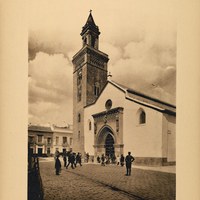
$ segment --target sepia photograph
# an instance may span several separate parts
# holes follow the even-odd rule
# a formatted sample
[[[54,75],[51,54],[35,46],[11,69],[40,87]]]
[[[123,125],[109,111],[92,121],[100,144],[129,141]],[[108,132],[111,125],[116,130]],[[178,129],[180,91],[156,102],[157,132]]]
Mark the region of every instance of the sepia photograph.
[[[163,1],[153,0],[111,0],[107,1],[87,0],[78,1],[66,0],[37,0],[33,1],[25,0],[8,0],[0,2],[0,116],[0,200],[74,200],[78,199],[89,200],[135,199],[148,200],[200,200],[200,155],[200,122],[200,92],[199,88],[200,82],[199,54],[200,50],[200,14],[199,10],[200,4],[199,0],[167,0]]]
[[[101,199],[166,200],[176,199],[176,53],[177,31],[176,6],[170,1],[161,2],[157,0],[147,1],[84,1],[80,2],[64,1],[29,1],[28,42],[28,136],[28,200],[36,200]]]

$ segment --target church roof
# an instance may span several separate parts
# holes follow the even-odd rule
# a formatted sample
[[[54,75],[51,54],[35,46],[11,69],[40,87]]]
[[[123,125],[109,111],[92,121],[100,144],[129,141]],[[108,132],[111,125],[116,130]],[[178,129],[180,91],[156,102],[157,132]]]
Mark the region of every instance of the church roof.
[[[155,109],[159,111],[165,112],[169,114],[175,115],[176,113],[176,106],[160,100],[158,99],[145,94],[131,88],[129,88],[112,80],[108,80],[108,82],[112,84],[112,85],[116,87],[125,93],[125,98],[136,103],[149,107]]]
[[[99,35],[100,34],[98,26],[97,27],[95,23],[92,15],[91,12],[90,13],[86,22],[86,23],[82,28],[81,37],[87,30],[91,30],[95,32]]]
[[[109,83],[120,90],[121,91],[125,94],[125,97],[126,99],[141,105],[151,108],[160,112],[166,113],[172,115],[176,115],[176,106],[160,100],[153,97],[147,95],[135,90],[123,85],[116,82],[112,80],[108,80],[107,83],[101,92],[99,96],[96,100],[96,101],[89,105],[85,106],[86,107],[95,104],[96,102],[103,92],[108,84]]]

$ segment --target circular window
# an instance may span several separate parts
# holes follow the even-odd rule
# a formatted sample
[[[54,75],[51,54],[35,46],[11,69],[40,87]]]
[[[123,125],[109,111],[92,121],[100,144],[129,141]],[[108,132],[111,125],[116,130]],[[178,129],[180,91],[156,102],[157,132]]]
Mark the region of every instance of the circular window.
[[[105,108],[108,110],[111,109],[112,105],[112,101],[110,100],[111,99],[107,100],[105,104]]]

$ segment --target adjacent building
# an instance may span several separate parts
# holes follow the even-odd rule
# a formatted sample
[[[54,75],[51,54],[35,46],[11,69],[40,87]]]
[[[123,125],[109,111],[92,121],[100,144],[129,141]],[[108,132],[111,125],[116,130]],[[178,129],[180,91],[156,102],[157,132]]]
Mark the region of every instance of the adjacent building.
[[[39,156],[52,156],[55,152],[57,149],[59,152],[68,151],[73,147],[72,146],[72,135],[73,127],[72,125],[60,127],[61,126],[52,125],[47,126],[33,125],[29,125],[28,128],[28,140],[30,147],[31,151],[33,154],[37,154]]]

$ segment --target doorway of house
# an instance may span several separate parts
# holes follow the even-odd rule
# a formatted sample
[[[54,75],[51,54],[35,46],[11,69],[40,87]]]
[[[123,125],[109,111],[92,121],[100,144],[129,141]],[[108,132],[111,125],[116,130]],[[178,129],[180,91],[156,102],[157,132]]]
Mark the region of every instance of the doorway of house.
[[[38,156],[41,157],[42,155],[43,148],[38,148]]]

